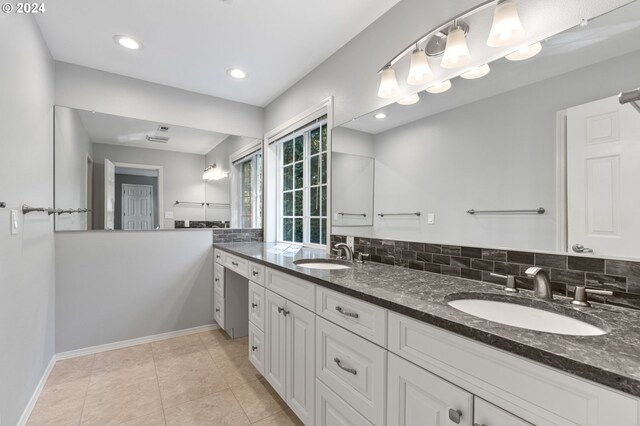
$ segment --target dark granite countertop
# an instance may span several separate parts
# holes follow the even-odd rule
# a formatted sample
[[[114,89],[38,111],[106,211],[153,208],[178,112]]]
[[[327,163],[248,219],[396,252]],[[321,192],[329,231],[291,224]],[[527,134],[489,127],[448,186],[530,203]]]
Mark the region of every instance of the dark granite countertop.
[[[640,311],[594,303],[592,308],[573,307],[567,297],[557,297],[549,302],[533,298],[532,292],[524,290],[515,295],[506,295],[500,286],[481,282],[375,263],[355,264],[352,269],[336,270],[315,270],[296,266],[293,261],[304,258],[329,258],[324,250],[304,248],[297,252],[273,253],[276,243],[226,243],[213,245],[228,252],[371,303],[517,355],[635,396],[640,398]],[[461,292],[471,297],[501,300],[508,298],[516,303],[539,307],[587,321],[608,331],[604,336],[569,336],[536,331],[500,324],[466,314],[448,305],[447,300],[460,297]]]

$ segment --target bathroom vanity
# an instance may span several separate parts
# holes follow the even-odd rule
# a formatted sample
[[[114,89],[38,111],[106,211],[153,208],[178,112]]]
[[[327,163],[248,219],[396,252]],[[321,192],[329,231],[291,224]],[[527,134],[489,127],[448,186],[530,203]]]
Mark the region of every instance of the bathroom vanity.
[[[249,359],[301,420],[308,425],[482,425],[489,426],[550,425],[638,425],[640,420],[640,356],[636,348],[640,334],[640,312],[597,304],[590,308],[572,307],[568,298],[557,297],[552,301],[537,301],[529,291],[506,295],[501,286],[376,263],[354,264],[345,269],[314,269],[293,263],[300,259],[315,259],[319,265],[329,257],[323,250],[303,248],[296,253],[283,251],[274,243],[232,243],[215,245],[216,275],[222,266],[248,278]],[[590,323],[605,334],[576,336],[549,333],[503,325],[461,312],[446,302],[457,299],[502,300],[507,296],[516,305],[533,306]],[[225,329],[223,313],[216,311],[216,318]]]

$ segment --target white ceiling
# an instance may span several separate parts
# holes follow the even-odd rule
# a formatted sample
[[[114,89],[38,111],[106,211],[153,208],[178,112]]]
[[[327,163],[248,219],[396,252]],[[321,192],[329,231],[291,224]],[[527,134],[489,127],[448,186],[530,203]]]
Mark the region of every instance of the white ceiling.
[[[535,57],[521,62],[511,62],[505,59],[498,59],[490,64],[491,70],[490,74],[478,80],[467,80],[456,78],[452,80],[452,89],[444,93],[434,95],[420,91],[421,102],[410,106],[403,106],[393,103],[344,124],[343,127],[372,134],[377,134],[435,114],[557,76],[618,56],[632,52],[639,55],[640,25],[640,1],[636,1],[591,20],[586,27],[578,26],[548,38],[543,43],[543,51]],[[384,112],[388,116],[381,120],[373,116],[379,112]],[[620,91],[632,88],[621,87]]]
[[[36,18],[53,57],[58,60],[196,92],[259,106],[265,106],[330,56],[400,0],[224,0],[57,0]],[[129,51],[116,45],[111,38],[117,34],[129,35],[143,42],[144,50]],[[226,72],[231,67],[243,68],[249,75],[245,80],[231,79]]]
[[[78,110],[80,119],[92,142],[122,146],[153,149],[205,155],[213,148],[226,139],[229,135],[185,127],[169,125],[169,132],[158,132],[158,126],[167,124],[92,112]],[[146,139],[146,135],[170,137],[167,143],[150,142]]]

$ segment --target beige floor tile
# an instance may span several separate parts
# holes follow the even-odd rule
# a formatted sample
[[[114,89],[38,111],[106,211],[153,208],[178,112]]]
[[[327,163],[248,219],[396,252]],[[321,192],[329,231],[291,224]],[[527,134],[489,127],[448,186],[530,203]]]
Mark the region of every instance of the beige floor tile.
[[[305,426],[297,417],[294,413],[289,410],[286,410],[257,422],[252,423],[253,426]]]
[[[228,426],[244,426],[250,424],[249,420],[231,391],[223,391],[205,397],[200,399],[185,403],[172,407],[165,408],[165,414],[167,425],[205,425]]]
[[[47,380],[47,384],[56,385],[63,383],[75,381],[82,379],[88,379],[91,374],[94,362],[95,355],[90,355],[81,357],[58,361],[56,363]]]
[[[72,399],[58,401],[52,404],[45,401],[38,400],[36,405],[26,425],[34,426],[47,425],[79,425],[83,408],[84,398],[79,399]]]
[[[258,371],[248,359],[242,359],[236,363],[224,365],[219,369],[227,385],[231,387],[237,386],[258,380],[262,377]]]
[[[166,425],[163,410],[161,409],[155,411],[152,413],[136,419],[119,424],[118,426],[162,426]]]
[[[189,401],[197,399],[229,388],[227,384],[219,370],[213,362],[207,351],[203,351],[161,360],[156,363],[156,368],[164,407],[174,406]]]
[[[148,361],[138,365],[131,366],[120,368],[113,368],[108,370],[98,371],[93,373],[90,379],[87,394],[90,395],[103,392],[107,390],[116,390],[131,385],[156,378],[156,371],[153,361]]]
[[[156,361],[177,356],[184,355],[205,350],[206,348],[198,334],[193,334],[174,338],[152,343],[153,354]]]
[[[86,395],[89,383],[90,377],[88,377],[56,383],[55,381],[48,380],[43,389],[37,402],[52,406],[63,401],[81,399],[83,400]]]
[[[153,379],[131,385],[120,387],[116,389],[111,389],[101,392],[87,395],[82,416],[82,424],[102,425],[107,424],[117,424],[136,419],[157,411],[162,408],[157,379]]]
[[[229,365],[239,365],[240,362],[248,358],[248,345],[236,343],[226,343],[215,347],[211,347],[208,349],[211,356],[218,367],[221,367]]]
[[[265,381],[259,380],[235,387],[232,387],[231,389],[252,423],[269,417],[287,408],[286,404],[282,400],[275,392]]]
[[[219,345],[219,344],[228,342],[228,341],[232,340],[224,331],[220,329],[215,329],[217,330],[212,330],[204,332],[198,334],[203,344],[208,348]]]
[[[149,362],[153,362],[153,355],[150,344],[143,344],[121,349],[96,354],[92,373],[117,370],[141,365]]]

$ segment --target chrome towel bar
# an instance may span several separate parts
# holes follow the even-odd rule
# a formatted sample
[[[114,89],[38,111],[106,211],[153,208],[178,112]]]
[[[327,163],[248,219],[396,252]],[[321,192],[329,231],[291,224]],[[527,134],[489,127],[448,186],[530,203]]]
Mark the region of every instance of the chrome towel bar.
[[[382,217],[389,216],[410,216],[414,215],[418,217],[422,216],[420,212],[414,212],[412,213],[378,213],[378,216]]]
[[[478,214],[544,214],[546,210],[541,207],[535,209],[513,210],[475,210],[473,209],[467,210],[467,213],[471,215]]]
[[[365,217],[367,216],[366,213],[353,213],[339,212],[338,215],[345,216],[360,216]]]
[[[182,205],[180,204],[187,205],[196,205],[205,206],[206,203],[204,202],[192,202],[178,201],[176,200],[174,204],[175,205]]]

